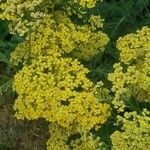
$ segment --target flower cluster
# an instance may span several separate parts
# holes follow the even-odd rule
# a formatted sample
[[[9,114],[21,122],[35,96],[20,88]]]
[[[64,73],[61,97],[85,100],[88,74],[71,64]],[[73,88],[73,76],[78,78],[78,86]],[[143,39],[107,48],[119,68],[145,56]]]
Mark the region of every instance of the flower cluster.
[[[95,7],[96,3],[98,0],[78,0],[74,0],[75,3],[79,3],[81,6],[89,8]],[[101,2],[103,0],[99,0]]]
[[[125,117],[118,117],[118,120],[119,124],[123,124],[122,129],[122,131],[116,131],[111,135],[112,147],[113,150],[119,150],[117,149],[126,150],[134,150],[132,149],[141,150],[150,149],[150,142],[149,144],[150,138],[150,125],[149,127],[150,121],[150,113],[148,110],[144,109],[141,115],[137,114],[137,112],[126,112],[124,116]]]
[[[108,78],[113,84],[112,90],[115,94],[115,96],[113,102],[114,106],[119,110],[117,111],[124,111],[126,101],[128,101],[131,97],[135,97],[137,100],[141,101],[150,102],[150,91],[149,93],[150,85],[150,76],[149,78],[150,72],[150,28],[148,27],[143,27],[142,30],[138,30],[136,34],[129,34],[123,37],[118,39],[117,47],[120,51],[120,63],[116,63],[114,66],[114,72],[109,74]]]
[[[91,8],[95,6],[97,0],[69,0],[68,2],[62,3],[62,0],[54,0],[56,1],[51,0],[47,1],[47,0],[7,0],[5,1],[0,3],[0,8],[2,12],[0,15],[0,18],[9,20],[10,22],[11,20],[10,27],[10,31],[13,33],[17,33],[22,36],[23,36],[32,31],[36,30],[36,29],[42,22],[45,17],[49,17],[49,15],[54,13],[54,10],[55,6],[59,5],[66,10],[70,5],[79,4],[78,8],[79,6],[84,7]]]
[[[56,11],[51,17],[43,19],[43,23],[39,25],[39,26],[36,31],[35,31],[31,33],[27,36],[25,41],[21,43],[17,46],[15,51],[11,54],[11,62],[15,65],[16,65],[20,62],[25,62],[32,58],[36,58],[37,56],[47,52],[47,50],[56,49],[54,50],[58,49],[60,53],[65,53],[69,54],[74,57],[86,60],[88,60],[95,56],[98,53],[102,53],[104,50],[105,45],[108,43],[109,39],[107,35],[100,31],[96,32],[95,32],[94,28],[101,28],[103,25],[103,20],[99,17],[101,16],[91,16],[90,22],[89,25],[78,25],[72,22],[70,18],[69,18],[67,14],[61,11]]]
[[[150,28],[146,26],[145,25],[142,29],[137,31],[136,34],[132,33],[129,34],[125,36],[118,39],[117,44],[117,48],[119,49],[120,53],[120,60],[125,64],[134,64],[138,67],[140,68],[142,64],[145,60],[147,56],[150,52],[149,47],[150,49]]]
[[[67,139],[71,136],[72,132],[66,133],[66,131],[63,135],[61,128],[64,128],[65,131],[69,130],[75,132],[82,134],[89,134],[90,130],[97,127],[107,121],[107,119],[110,115],[110,110],[109,105],[99,103],[97,97],[96,99],[92,91],[93,83],[87,79],[86,75],[89,71],[81,65],[78,61],[70,58],[63,58],[60,53],[55,50],[49,50],[46,55],[41,55],[36,58],[32,59],[29,65],[26,64],[19,72],[15,75],[13,85],[14,90],[18,93],[18,97],[15,102],[14,109],[16,112],[16,118],[21,119],[27,118],[29,120],[44,118],[54,126],[56,124],[60,128],[56,128],[54,132],[52,128],[50,131],[51,137],[48,143],[48,149],[55,149],[56,145],[62,149],[68,149],[67,143]],[[83,150],[87,145],[93,149],[98,141],[93,139],[89,137],[83,137],[79,140],[72,142],[72,147],[76,148],[79,144]],[[80,142],[84,142],[80,145]]]
[[[49,51],[51,52],[45,56],[39,56],[36,60],[34,59],[31,65],[25,66],[23,68],[20,72],[15,75],[13,86],[19,95],[15,103],[14,109],[17,111],[16,117],[17,116],[19,120],[24,118],[31,119],[44,118],[50,122],[56,122],[60,125],[67,128],[71,127],[71,125],[75,126],[76,123],[78,127],[81,126],[84,130],[89,130],[95,126],[95,125],[104,123],[110,115],[109,106],[105,104],[100,104],[94,96],[90,90],[92,87],[92,83],[86,77],[88,70],[81,65],[77,60],[73,60],[70,58],[61,58],[60,54],[53,51]]]
[[[10,31],[13,33],[18,33],[22,36],[30,30],[35,28],[42,22],[42,18],[45,17],[46,13],[46,7],[39,7],[39,5],[41,6],[46,4],[46,1],[44,0],[31,0],[33,1],[27,0],[15,0],[17,1],[10,0],[6,0],[8,1],[4,1],[4,3],[0,4],[0,8],[2,11],[0,18],[9,20],[10,22],[11,20],[10,27]],[[51,3],[53,2],[50,0],[50,4]]]
[[[79,149],[82,150],[88,149],[91,150],[96,150],[103,147],[103,143],[101,142],[99,138],[94,137],[94,135],[88,133],[84,133],[78,132],[75,130],[68,130],[59,126],[56,124],[50,124],[49,127],[49,131],[51,136],[47,143],[47,146],[48,150],[58,149],[65,150],[72,150],[70,149],[79,150]]]

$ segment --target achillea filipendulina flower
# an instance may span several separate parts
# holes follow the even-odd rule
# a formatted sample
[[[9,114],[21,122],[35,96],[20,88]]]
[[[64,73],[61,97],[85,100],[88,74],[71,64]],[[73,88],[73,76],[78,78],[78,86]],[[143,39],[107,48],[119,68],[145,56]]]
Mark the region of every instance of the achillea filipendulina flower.
[[[17,46],[15,51],[11,53],[11,61],[14,65],[18,65],[19,62],[24,63],[28,62],[29,59],[35,58],[39,55],[47,53],[47,50],[56,49],[60,51],[58,52],[70,54],[70,56],[86,60],[90,60],[92,58],[97,54],[103,52],[106,44],[108,43],[109,39],[107,35],[100,31],[96,32],[93,29],[94,26],[93,23],[88,25],[80,25],[80,26],[72,22],[70,18],[67,15],[67,14],[61,11],[57,11],[54,13],[48,18],[43,19],[43,21],[34,32],[32,32],[27,36],[25,41],[21,43]],[[102,26],[101,18],[99,18],[99,24],[95,26]],[[98,19],[97,17],[96,20]]]
[[[45,56],[40,56],[33,60],[32,59],[31,65],[25,65],[15,76],[13,84],[14,89],[19,95],[15,103],[14,109],[17,111],[16,115],[18,119],[22,119],[26,118],[30,120],[31,119],[45,118],[48,122],[56,122],[61,126],[69,128],[76,125],[83,130],[88,131],[96,126],[101,124],[107,121],[107,119],[110,115],[109,106],[106,104],[102,104],[98,102],[91,90],[93,83],[87,79],[86,75],[89,71],[81,65],[77,60],[73,60],[70,58],[62,58],[60,54],[55,51],[51,51]]]
[[[10,21],[10,31],[13,33],[20,33],[18,34],[22,36],[26,35],[37,28],[43,21],[44,18],[54,13],[54,7],[60,5],[60,7],[65,10],[66,12],[67,8],[73,9],[74,8],[70,8],[70,5],[80,4],[76,7],[80,8],[81,7],[91,8],[95,6],[97,0],[70,0],[66,2],[62,2],[62,0],[54,0],[56,1],[50,0],[48,1],[46,0],[7,0],[0,3],[0,8],[2,13],[0,14],[0,18],[9,20]],[[75,13],[76,13],[75,9],[74,12]]]
[[[102,150],[103,144],[98,137],[96,139],[93,134],[89,133],[80,132],[76,130],[69,130],[60,126],[59,126],[56,124],[50,124],[49,127],[49,131],[51,136],[47,143],[47,149],[50,150],[62,149],[63,150],[86,150],[84,149],[92,150],[96,150],[101,148]]]
[[[123,125],[122,127],[122,131],[116,131],[111,135],[112,147],[113,150],[119,150],[117,149],[126,150],[134,150],[132,149],[141,150],[150,149],[150,142],[149,144],[150,138],[150,125],[149,127],[150,121],[150,113],[148,110],[144,109],[141,115],[137,114],[137,112],[126,112],[124,115],[124,117],[118,116],[118,119],[119,123]]]
[[[108,77],[109,80],[112,81],[113,87],[112,85],[112,90],[115,94],[115,96],[113,102],[114,106],[119,110],[117,111],[124,111],[126,101],[127,101],[132,97],[133,97],[140,101],[150,102],[150,75],[149,77],[150,71],[150,28],[148,27],[143,27],[142,30],[138,30],[136,34],[129,34],[123,37],[118,39],[117,47],[120,51],[120,59],[121,63],[118,63],[114,65],[114,72],[109,74]]]

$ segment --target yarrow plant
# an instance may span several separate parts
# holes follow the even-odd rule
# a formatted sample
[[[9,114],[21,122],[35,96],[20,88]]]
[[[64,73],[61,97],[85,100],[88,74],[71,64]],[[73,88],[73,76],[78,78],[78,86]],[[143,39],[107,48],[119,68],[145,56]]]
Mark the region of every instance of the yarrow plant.
[[[79,10],[82,15],[86,13],[84,9],[91,8],[96,5],[96,0],[88,1],[89,0],[79,1],[69,1],[65,4],[60,0],[54,2],[50,1],[40,0],[31,2],[27,0],[23,1],[13,1],[9,0],[2,2],[0,7],[2,12],[0,16],[2,19],[6,19],[10,21],[10,32],[24,37],[24,41],[17,46],[15,51],[11,55],[11,65],[17,67],[21,65],[22,69],[18,71],[14,77],[13,86],[14,91],[19,95],[15,101],[14,108],[16,112],[16,117],[19,119],[25,119],[32,120],[42,118],[46,119],[50,125],[50,138],[47,144],[47,148],[51,150],[54,149],[83,149],[87,148],[93,150],[104,145],[99,143],[100,139],[94,136],[91,131],[99,128],[104,123],[105,123],[111,114],[109,105],[105,103],[100,103],[93,93],[94,85],[86,76],[89,71],[76,59],[88,60],[95,56],[99,52],[103,52],[105,45],[108,43],[109,39],[106,34],[101,31],[104,20],[99,16],[91,15],[87,21],[83,18],[83,24],[78,24],[73,21],[70,16],[73,14],[79,15]],[[72,4],[76,4],[76,9],[71,9]],[[61,9],[56,9],[60,7],[61,5]],[[76,139],[75,135],[78,135]]]
[[[100,31],[96,32],[94,31],[98,28],[101,28],[103,25],[103,20],[98,16],[96,19],[95,16],[91,16],[88,25],[77,25],[72,22],[70,18],[68,18],[67,14],[61,11],[56,11],[55,13],[48,18],[43,19],[43,24],[39,25],[39,26],[36,31],[31,33],[26,37],[26,41],[23,42],[18,45],[16,49],[12,54],[11,60],[14,65],[18,63],[23,61],[28,60],[29,56],[31,58],[38,56],[36,55],[41,55],[41,53],[45,53],[47,52],[46,47],[50,47],[49,48],[48,50],[53,49],[59,49],[59,52],[62,53],[70,54],[71,56],[79,59],[88,60],[92,58],[98,53],[102,53],[104,50],[105,45],[108,43],[109,39],[107,35]]]
[[[116,150],[120,149],[125,150],[130,149],[128,150],[136,149],[140,150],[149,149],[150,147],[149,141],[150,133],[149,122],[150,124],[150,111],[144,108],[141,112],[139,107],[138,112],[132,111],[128,105],[133,98],[137,102],[135,103],[146,102],[147,106],[150,101],[150,91],[149,93],[150,85],[150,46],[150,27],[145,26],[140,30],[135,33],[131,33],[122,37],[118,39],[117,43],[117,47],[120,52],[120,62],[115,64],[114,65],[114,72],[109,74],[108,78],[112,83],[112,87],[111,91],[114,93],[114,97],[112,97],[112,103],[114,107],[118,112],[117,118],[118,126],[121,126],[120,130],[117,130],[110,136],[112,144],[112,149]]]
[[[92,84],[86,77],[88,70],[81,65],[77,60],[73,60],[70,58],[62,58],[60,55],[53,51],[52,51],[45,56],[40,56],[29,65],[24,66],[21,71],[16,74],[14,80],[14,88],[19,95],[17,101],[16,99],[15,108],[19,111],[16,115],[20,118],[26,118],[31,119],[44,118],[50,122],[59,122],[62,126],[70,128],[72,123],[72,125],[79,124],[85,129],[87,128],[89,130],[96,125],[100,123],[100,124],[106,121],[108,116],[110,116],[109,110],[109,106],[105,104],[100,104],[91,92]],[[93,115],[93,119],[91,118]]]
[[[61,8],[64,12],[68,11],[68,12],[76,14],[81,11],[81,15],[83,10],[79,10],[82,8],[91,8],[95,6],[97,0],[73,0],[65,1],[65,2],[62,0],[54,0],[56,1],[51,0],[47,1],[48,0],[31,0],[33,1],[27,0],[15,0],[17,1],[10,0],[2,1],[0,6],[0,8],[2,11],[0,18],[9,20],[10,21],[11,21],[10,27],[10,31],[13,33],[18,33],[22,36],[29,32],[31,31],[29,30],[35,30],[42,22],[46,17],[49,17],[49,14],[53,14],[55,10],[55,7],[61,7]],[[72,6],[77,4],[76,9],[72,9]],[[98,1],[101,2],[101,0]]]
[[[57,124],[57,128],[55,130],[64,130],[66,135],[66,130],[70,130],[67,135],[68,137],[75,133],[86,134],[92,129],[104,123],[110,115],[110,110],[109,105],[99,103],[91,91],[92,87],[92,83],[86,77],[88,70],[81,65],[77,60],[73,60],[70,58],[62,58],[60,54],[53,51],[49,51],[51,52],[45,56],[40,56],[29,65],[25,65],[22,70],[15,75],[14,82],[13,86],[15,90],[19,95],[15,102],[14,109],[17,111],[16,116],[18,119],[22,119],[26,118],[30,120],[41,118],[45,119],[52,124]],[[51,145],[49,149],[55,149],[56,143],[58,146],[64,144],[62,147],[68,147],[67,141],[62,143],[57,144],[57,137],[55,132],[52,136],[53,142],[47,145]],[[61,138],[66,138],[63,134]],[[50,127],[50,133],[53,133]]]
[[[119,39],[117,43],[117,47],[120,51],[120,62],[115,64],[114,67],[114,72],[109,74],[108,79],[112,82],[113,86],[112,87],[112,91],[115,92],[115,96],[113,100],[113,103],[116,109],[117,107],[118,111],[124,111],[125,105],[126,102],[132,97],[136,98],[137,100],[146,102],[150,102],[150,90],[149,92],[150,86],[150,76],[149,78],[150,72],[150,28],[145,26],[140,30],[139,30],[134,34],[132,33],[120,38]]]
[[[148,110],[144,109],[141,114],[142,115],[137,114],[137,112],[126,112],[124,115],[124,117],[120,116],[118,116],[118,122],[119,124],[123,124],[121,130],[122,131],[116,131],[111,135],[112,145],[113,143],[112,149],[116,150],[120,149],[125,150],[129,149],[130,150],[136,149],[140,150],[149,149],[150,147],[149,140],[150,142],[150,125],[149,127],[150,121],[150,113]]]

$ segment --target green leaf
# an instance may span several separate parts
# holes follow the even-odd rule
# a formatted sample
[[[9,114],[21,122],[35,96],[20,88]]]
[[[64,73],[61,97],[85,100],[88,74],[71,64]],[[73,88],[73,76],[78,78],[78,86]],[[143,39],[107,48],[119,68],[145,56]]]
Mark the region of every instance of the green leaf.
[[[5,76],[0,75],[0,94],[2,94],[4,92],[8,91],[8,89],[11,89],[12,85],[12,79]]]
[[[0,62],[3,62],[9,65],[9,59],[4,55],[0,52]]]

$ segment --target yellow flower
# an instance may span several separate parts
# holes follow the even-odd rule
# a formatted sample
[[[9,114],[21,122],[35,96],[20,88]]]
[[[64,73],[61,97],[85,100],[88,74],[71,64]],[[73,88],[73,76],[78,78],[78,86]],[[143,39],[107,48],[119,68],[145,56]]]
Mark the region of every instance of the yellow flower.
[[[150,102],[150,90],[149,92],[150,86],[150,79],[149,75],[150,71],[150,63],[149,59],[150,53],[150,28],[145,26],[140,30],[136,31],[138,32],[134,34],[129,34],[123,37],[119,38],[118,42],[117,43],[117,47],[120,51],[120,59],[121,63],[116,63],[114,66],[114,72],[108,75],[108,79],[112,82],[113,86],[112,85],[112,90],[115,94],[113,101],[114,106],[119,110],[117,111],[124,111],[125,106],[125,102],[129,100],[132,96],[133,97],[140,101]],[[125,66],[126,64],[126,67],[122,67]]]
[[[118,121],[122,124],[123,123],[122,131],[116,131],[111,135],[112,145],[112,149],[115,150],[121,149],[122,150],[131,150],[135,149],[140,150],[150,149],[150,143],[149,145],[150,135],[150,125],[149,127],[150,119],[149,114],[150,112],[147,110],[143,110],[142,113],[142,115],[138,115],[137,112],[126,112],[123,117],[120,116]]]

